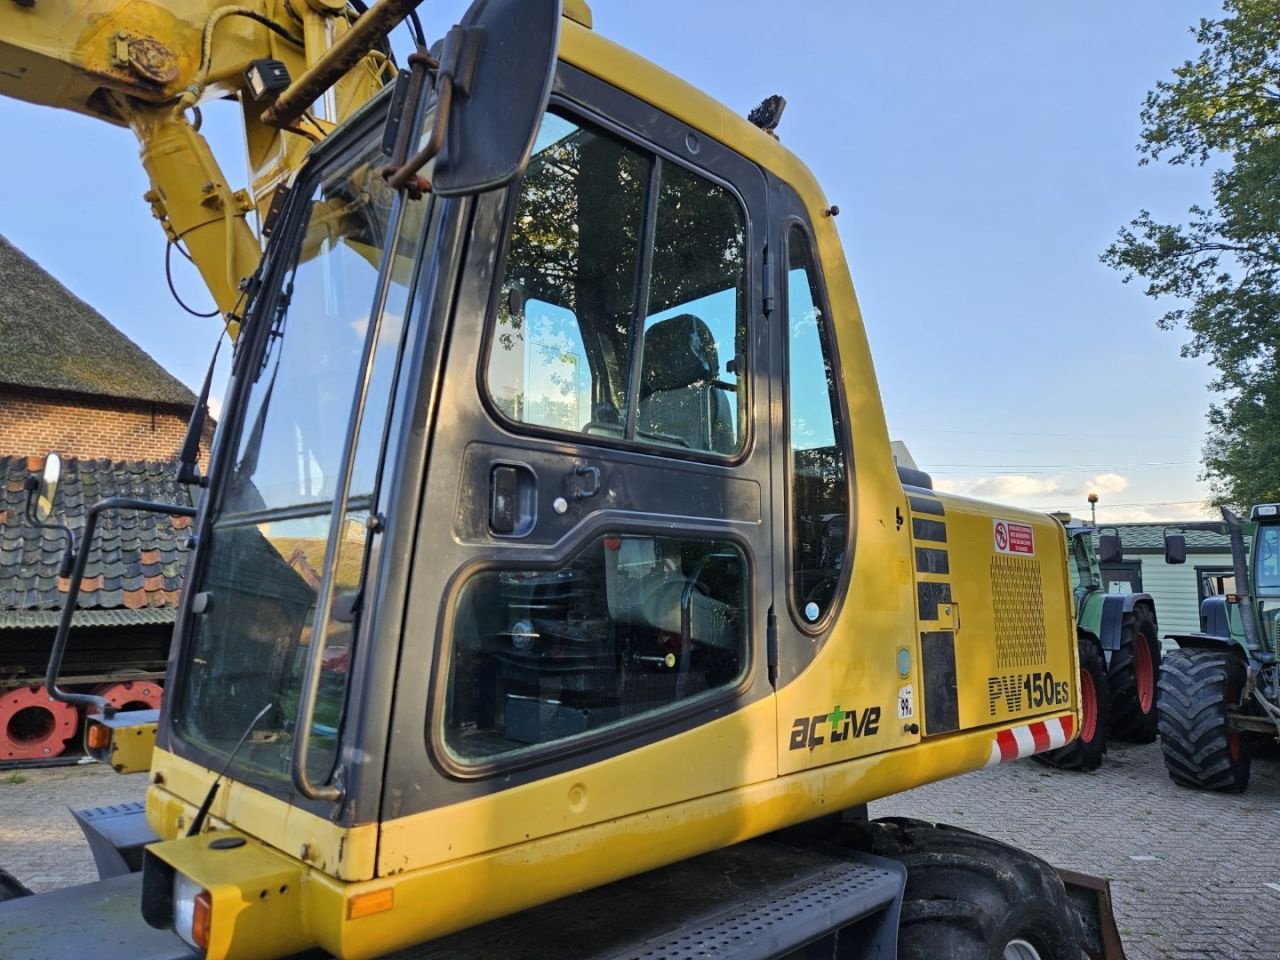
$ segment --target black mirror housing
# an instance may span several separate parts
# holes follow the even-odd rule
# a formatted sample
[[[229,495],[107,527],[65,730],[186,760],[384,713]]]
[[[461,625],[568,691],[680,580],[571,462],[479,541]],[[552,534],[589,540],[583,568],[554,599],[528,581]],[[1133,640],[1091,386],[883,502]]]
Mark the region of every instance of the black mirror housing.
[[[440,72],[452,76],[453,94],[438,106],[449,111],[444,141],[428,175],[433,193],[442,196],[461,196],[499,188],[518,178],[526,167],[550,94],[559,45],[562,0],[477,0],[438,49],[441,61]]]
[[[1120,535],[1116,533],[1099,534],[1098,541],[1098,557],[1100,562],[1109,564],[1120,562],[1123,558],[1123,549]]]
[[[1185,536],[1181,533],[1173,533],[1166,531],[1164,536],[1165,560],[1166,564],[1185,564],[1187,556],[1187,552]]]

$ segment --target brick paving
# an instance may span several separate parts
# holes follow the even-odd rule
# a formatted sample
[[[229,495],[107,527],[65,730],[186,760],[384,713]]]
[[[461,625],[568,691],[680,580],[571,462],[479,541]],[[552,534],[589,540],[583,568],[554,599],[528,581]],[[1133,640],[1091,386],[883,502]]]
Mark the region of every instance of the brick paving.
[[[1058,866],[1109,878],[1117,917],[1129,960],[1280,960],[1280,891],[1266,884],[1280,885],[1280,760],[1255,758],[1249,788],[1244,794],[1210,794],[1180,788],[1167,779],[1158,745],[1111,744],[1104,766],[1091,774],[1057,772],[1027,759],[906,792],[871,804],[872,817],[905,816],[953,823],[1020,846]]]
[[[1280,885],[1280,761],[1256,759],[1248,792],[1238,795],[1204,794],[1176,787],[1165,775],[1158,747],[1113,744],[1104,767],[1091,774],[1071,774],[1050,770],[1031,761],[1010,763],[872,803],[872,816],[908,816],[949,822],[1009,841],[1064,867],[1110,878],[1117,916],[1130,960],[1280,960],[1280,891],[1266,884]],[[102,765],[0,772],[0,864],[37,891],[95,879],[93,861],[66,809],[140,800],[146,776],[120,777]]]

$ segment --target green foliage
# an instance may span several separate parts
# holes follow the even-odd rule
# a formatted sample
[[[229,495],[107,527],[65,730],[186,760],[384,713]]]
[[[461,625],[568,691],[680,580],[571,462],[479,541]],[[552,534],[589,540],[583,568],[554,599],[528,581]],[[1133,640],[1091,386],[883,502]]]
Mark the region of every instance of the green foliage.
[[[1280,350],[1280,0],[1227,0],[1222,20],[1202,20],[1194,32],[1202,49],[1196,60],[1185,62],[1147,96],[1141,115],[1140,164],[1162,159],[1172,164],[1222,162],[1211,178],[1212,204],[1191,206],[1186,223],[1166,225],[1142,210],[1102,255],[1103,262],[1123,272],[1125,283],[1140,276],[1154,299],[1172,298],[1177,303],[1158,320],[1162,329],[1186,328],[1192,336],[1182,349],[1183,356],[1207,356],[1217,373],[1210,387],[1221,396],[1208,411],[1211,430],[1204,447],[1204,477],[1212,486],[1215,502],[1243,508],[1254,502],[1280,500],[1280,367],[1276,353]]]

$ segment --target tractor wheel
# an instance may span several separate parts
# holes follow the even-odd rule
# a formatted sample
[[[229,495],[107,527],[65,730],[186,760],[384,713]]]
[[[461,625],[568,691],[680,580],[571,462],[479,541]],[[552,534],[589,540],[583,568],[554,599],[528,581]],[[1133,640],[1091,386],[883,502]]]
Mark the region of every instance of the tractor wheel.
[[[6,870],[0,869],[0,902],[32,895],[32,891],[29,889]]]
[[[1026,852],[963,829],[889,817],[867,824],[872,852],[902,862],[908,872],[899,930],[898,957],[904,960],[1078,960],[1082,955],[1082,932],[1079,918],[1056,871],[1050,865]]]
[[[1082,637],[1078,642],[1080,666],[1080,699],[1081,715],[1079,737],[1063,747],[1035,755],[1035,759],[1047,765],[1064,770],[1093,771],[1103,762],[1109,725],[1110,698],[1108,677],[1104,659],[1091,638]]]
[[[1188,648],[1172,651],[1165,657],[1160,676],[1159,707],[1159,732],[1167,772],[1174,782],[1187,787],[1227,792],[1242,792],[1248,784],[1251,762],[1247,738],[1228,726],[1228,705],[1238,701],[1246,679],[1246,666],[1229,650]]]
[[[1110,734],[1114,739],[1138,743],[1150,743],[1156,739],[1158,718],[1157,703],[1158,680],[1161,651],[1155,620],[1147,606],[1137,606],[1123,627],[1119,648],[1113,653],[1108,676],[1110,687]]]

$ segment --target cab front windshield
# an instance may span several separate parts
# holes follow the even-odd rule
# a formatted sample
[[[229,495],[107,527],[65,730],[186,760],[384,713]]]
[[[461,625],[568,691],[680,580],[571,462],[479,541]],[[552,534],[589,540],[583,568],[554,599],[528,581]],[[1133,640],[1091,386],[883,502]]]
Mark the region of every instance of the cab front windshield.
[[[278,295],[272,315],[256,322],[270,329],[250,335],[238,363],[242,411],[229,424],[239,435],[222,440],[235,449],[229,464],[224,455],[216,502],[204,538],[193,596],[189,650],[175,714],[179,734],[206,750],[225,757],[249,729],[236,764],[271,779],[288,780],[301,681],[310,646],[317,598],[330,540],[338,554],[334,596],[308,758],[308,776],[323,781],[335,763],[366,552],[367,520],[374,496],[401,341],[411,242],[400,244],[376,341],[370,316],[394,198],[377,173],[382,157],[372,138],[338,158],[313,185],[303,227],[277,235],[295,237],[291,265],[277,273]],[[353,474],[341,530],[330,529],[352,407],[365,363],[372,364],[368,397],[353,456]]]

